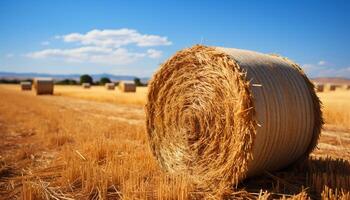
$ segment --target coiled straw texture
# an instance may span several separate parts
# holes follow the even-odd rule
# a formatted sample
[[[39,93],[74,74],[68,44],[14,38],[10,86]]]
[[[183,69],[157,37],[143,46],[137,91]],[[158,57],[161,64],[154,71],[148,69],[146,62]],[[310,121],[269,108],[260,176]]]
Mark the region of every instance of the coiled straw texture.
[[[319,136],[321,127],[323,123],[319,100],[315,93],[313,85],[297,65],[285,58],[237,49],[209,47],[198,45],[178,52],[163,64],[153,77],[149,85],[148,101],[146,106],[147,128],[151,148],[156,158],[164,170],[172,173],[188,175],[197,186],[210,189],[219,188],[226,188],[232,184],[236,185],[246,177],[260,174],[266,171],[278,170],[306,157],[315,147]]]

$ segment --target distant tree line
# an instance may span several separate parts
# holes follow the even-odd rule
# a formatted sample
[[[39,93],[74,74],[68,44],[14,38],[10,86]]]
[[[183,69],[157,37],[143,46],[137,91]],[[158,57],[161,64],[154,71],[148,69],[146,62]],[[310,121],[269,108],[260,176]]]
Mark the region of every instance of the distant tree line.
[[[147,86],[147,84],[142,83],[140,79],[138,78],[134,78],[135,85],[138,86]]]
[[[65,79],[61,80],[54,82],[58,85],[78,85],[79,83],[79,82],[73,79]]]
[[[103,77],[98,81],[94,82],[92,77],[90,75],[86,74],[85,74],[81,76],[80,77],[80,84],[85,83],[89,83],[93,85],[105,85],[107,83],[111,83],[112,81],[107,77]],[[138,86],[147,86],[147,84],[142,83],[140,79],[138,78],[134,78],[135,85]],[[119,82],[115,83],[118,84],[118,83]]]
[[[12,79],[0,78],[0,83],[3,84],[18,84],[22,81],[32,82],[32,79],[26,79],[22,80],[21,78],[21,80],[17,79]]]
[[[96,81],[94,81],[92,77],[90,75],[86,74],[82,75],[81,74],[79,81],[72,79],[65,79],[56,81],[55,84],[60,85],[79,85],[83,83],[89,83],[92,85],[104,85],[107,83],[111,83],[112,81],[107,77],[101,77],[100,80]],[[27,81],[32,82],[32,79],[27,79],[23,80],[17,79],[9,79],[1,78],[0,81],[0,83],[5,84],[18,84],[22,81]],[[142,83],[140,79],[138,78],[134,78],[135,85],[138,86],[147,86],[147,84]],[[118,82],[115,83],[118,85]]]

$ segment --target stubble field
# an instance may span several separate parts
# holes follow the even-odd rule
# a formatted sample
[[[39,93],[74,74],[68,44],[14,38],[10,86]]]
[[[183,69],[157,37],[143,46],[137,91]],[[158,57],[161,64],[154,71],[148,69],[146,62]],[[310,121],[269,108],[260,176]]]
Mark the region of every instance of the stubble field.
[[[137,88],[137,93],[121,93],[116,90],[108,91],[103,87],[95,87],[84,89],[78,86],[55,86],[55,96],[35,96],[33,92],[21,92],[18,85],[0,85],[0,196],[4,199],[194,199],[213,198],[209,192],[196,189],[184,176],[165,174],[158,166],[149,148],[145,128],[145,117],[143,107],[146,100],[147,88]],[[324,104],[323,110],[326,123],[317,148],[306,162],[278,172],[267,172],[261,176],[247,180],[226,194],[225,199],[269,199],[274,198],[311,199],[350,199],[350,100],[350,91],[318,93]]]

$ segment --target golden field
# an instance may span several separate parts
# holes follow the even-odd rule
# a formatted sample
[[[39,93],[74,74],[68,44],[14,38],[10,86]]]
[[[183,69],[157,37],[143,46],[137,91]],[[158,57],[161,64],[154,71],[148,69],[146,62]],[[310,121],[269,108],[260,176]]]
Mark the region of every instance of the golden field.
[[[108,90],[103,86],[93,86],[89,89],[85,89],[80,86],[55,86],[55,94],[59,96],[65,96],[83,99],[90,100],[105,102],[123,104],[144,105],[146,101],[147,87],[137,87],[136,93],[122,93],[116,86],[115,90]]]
[[[0,85],[0,131],[1,135],[0,146],[0,196],[4,199],[193,199],[214,198],[209,192],[197,189],[187,181],[186,177],[179,175],[168,175],[160,170],[149,148],[145,131],[145,117],[143,109],[146,100],[147,88],[137,88],[137,93],[122,93],[117,90],[107,90],[101,86],[93,86],[89,89],[84,89],[80,86],[55,86],[54,96],[37,96],[32,92],[21,92],[18,85]],[[268,172],[260,177],[248,179],[225,195],[224,199],[270,199],[274,198],[307,199],[350,199],[350,114],[350,91],[318,93],[324,106],[323,110],[326,123],[317,148],[306,162],[279,172]]]
[[[147,87],[137,87],[137,93],[122,93],[116,86],[115,90],[108,90],[103,86],[92,86],[86,89],[79,85],[73,86],[55,85],[54,92],[55,96],[64,96],[81,99],[112,103],[120,104],[137,105],[144,105],[146,101]],[[20,90],[19,86],[14,84],[4,86],[8,89],[18,91]]]
[[[342,91],[341,89],[341,91],[317,93],[320,98],[323,104],[323,112],[326,124],[326,127],[328,124],[328,128],[340,129],[345,130],[350,130],[350,90],[348,91]]]

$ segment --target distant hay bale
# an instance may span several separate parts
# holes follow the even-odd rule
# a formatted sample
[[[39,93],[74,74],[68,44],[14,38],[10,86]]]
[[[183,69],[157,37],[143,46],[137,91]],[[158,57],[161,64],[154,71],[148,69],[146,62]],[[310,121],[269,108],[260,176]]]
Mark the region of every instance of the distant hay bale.
[[[340,85],[332,84],[333,83],[329,83],[325,85],[324,90],[327,91],[335,91],[338,87],[339,89]]]
[[[91,84],[89,83],[82,83],[82,87],[85,89],[89,89],[91,86]]]
[[[335,90],[342,90],[343,89],[342,85],[338,84],[334,85],[335,87],[334,91]]]
[[[334,91],[336,87],[334,86],[336,85],[330,84],[325,85],[328,87],[326,87],[327,89],[325,90],[330,91]]]
[[[345,90],[350,90],[350,85],[346,84],[341,84],[343,85],[340,85],[339,89],[343,90],[347,91]]]
[[[106,83],[105,86],[106,89],[109,90],[114,90],[115,88],[115,83]]]
[[[315,84],[316,92],[323,92],[324,90],[324,84],[315,83],[317,84]]]
[[[184,174],[191,178],[197,186],[207,188],[214,191],[228,188],[232,184],[236,185],[245,178],[260,174],[266,171],[278,170],[306,158],[316,145],[323,122],[319,99],[316,95],[313,84],[309,80],[299,66],[286,58],[249,51],[236,49],[201,46],[197,46],[179,51],[163,64],[150,81],[146,110],[147,130],[152,151],[162,168],[171,173]]]
[[[47,94],[51,94],[52,96],[54,89],[54,83],[52,78],[35,78],[33,81],[35,90],[37,95]]]
[[[32,83],[28,81],[22,81],[21,83],[20,81],[21,90],[23,91],[27,90],[31,90],[32,88]]]
[[[136,92],[136,86],[134,82],[130,81],[121,81],[118,86],[119,90],[123,92]]]

